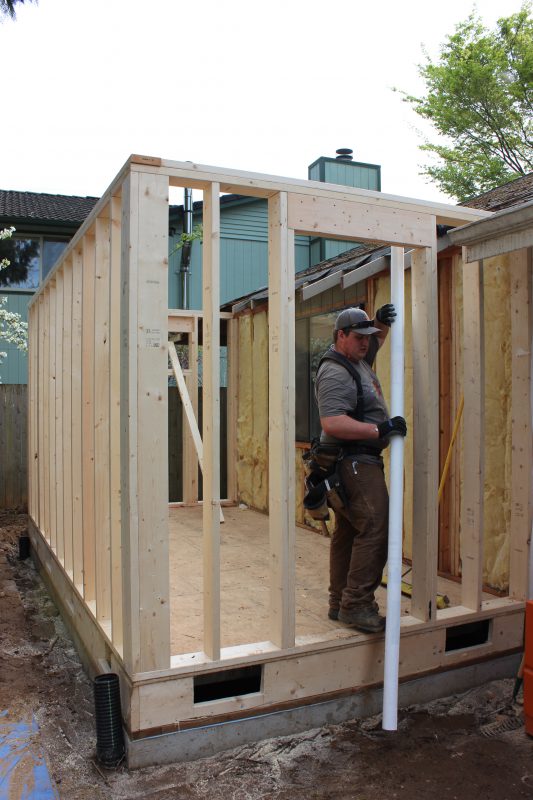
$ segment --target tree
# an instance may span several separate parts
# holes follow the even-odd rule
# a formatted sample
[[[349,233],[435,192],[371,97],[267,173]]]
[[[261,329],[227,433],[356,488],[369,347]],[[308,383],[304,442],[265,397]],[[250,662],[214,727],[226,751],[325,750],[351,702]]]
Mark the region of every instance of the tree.
[[[16,14],[15,7],[18,3],[23,4],[26,0],[0,0],[0,17],[8,16],[15,20]],[[34,0],[28,0],[29,3],[34,2]]]
[[[426,53],[426,63],[419,66],[419,73],[425,82],[427,93],[419,98],[402,91],[405,101],[410,103],[417,114],[431,122],[439,134],[445,137],[452,144],[424,142],[420,149],[437,157],[439,162],[425,165],[421,174],[428,176],[446,193],[462,201],[507,182],[533,170],[533,21],[531,17],[531,4],[528,0],[519,12],[507,18],[500,18],[492,32],[484,27],[479,17],[473,12],[467,20],[457,25],[453,35],[449,35],[441,50],[439,60],[434,64]]]
[[[23,352],[27,352],[27,336],[28,328],[27,323],[23,322],[20,314],[13,312],[9,312],[5,307],[7,303],[7,297],[4,296],[0,298],[0,339],[13,344]],[[10,240],[15,229],[11,227],[0,231],[0,242],[4,242]],[[9,269],[10,263],[9,259],[2,257],[0,259],[0,271]],[[0,366],[6,356],[6,352],[0,352]]]

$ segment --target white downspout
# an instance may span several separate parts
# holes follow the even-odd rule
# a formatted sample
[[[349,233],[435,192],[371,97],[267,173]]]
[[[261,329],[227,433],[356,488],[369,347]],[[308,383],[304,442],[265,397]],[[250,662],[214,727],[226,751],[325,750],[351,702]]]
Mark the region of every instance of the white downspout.
[[[387,599],[382,726],[384,730],[397,730],[398,685],[400,633],[403,516],[403,480],[404,438],[396,435],[390,438],[390,479]],[[396,311],[396,318],[390,331],[391,349],[391,416],[404,416],[404,248],[391,247],[391,299]]]

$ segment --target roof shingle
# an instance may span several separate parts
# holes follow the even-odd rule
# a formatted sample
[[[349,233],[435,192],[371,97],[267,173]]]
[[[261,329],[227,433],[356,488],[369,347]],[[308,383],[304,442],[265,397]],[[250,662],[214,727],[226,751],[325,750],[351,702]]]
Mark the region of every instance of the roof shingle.
[[[514,179],[503,185],[462,203],[460,205],[491,211],[497,211],[533,200],[533,173],[528,174]]]
[[[9,218],[16,222],[16,220],[33,220],[37,222],[74,223],[79,225],[84,221],[97,202],[99,198],[58,195],[39,193],[4,190],[0,190],[0,217]]]

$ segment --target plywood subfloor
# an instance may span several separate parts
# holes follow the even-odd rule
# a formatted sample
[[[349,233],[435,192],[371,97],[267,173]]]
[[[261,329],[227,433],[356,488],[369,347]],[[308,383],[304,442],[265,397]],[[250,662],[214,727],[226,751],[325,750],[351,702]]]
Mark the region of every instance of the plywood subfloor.
[[[225,522],[221,526],[221,646],[227,647],[269,640],[268,619],[269,595],[269,566],[268,517],[247,508],[224,507]],[[174,507],[169,510],[170,532],[171,640],[171,651],[173,655],[203,651],[202,507]],[[352,637],[354,632],[327,618],[329,539],[310,530],[296,527],[296,636],[302,637],[323,635],[326,639]],[[452,605],[460,604],[460,584],[439,579],[439,591],[448,596]],[[376,595],[382,611],[386,610],[386,589],[380,588]],[[409,613],[410,598],[402,598],[402,613]]]

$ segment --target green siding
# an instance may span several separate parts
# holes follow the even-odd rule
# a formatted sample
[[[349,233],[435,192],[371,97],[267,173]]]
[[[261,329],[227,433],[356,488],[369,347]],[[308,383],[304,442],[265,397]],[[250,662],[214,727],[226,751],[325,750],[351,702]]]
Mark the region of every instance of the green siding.
[[[268,241],[268,211],[267,200],[256,200],[245,204],[228,207],[221,205],[221,239],[228,239]]]
[[[0,339],[0,351],[8,353],[0,367],[0,381],[4,384],[26,384],[28,371],[27,368],[27,354],[20,351],[12,344]],[[7,311],[20,314],[23,320],[27,322],[27,307],[33,293],[2,293],[0,296],[8,298],[4,307]]]
[[[360,245],[356,244],[358,243],[336,240],[324,240],[324,254],[321,260],[333,258]]]
[[[309,180],[320,181],[321,179],[321,162],[317,161],[308,168],[308,176]]]
[[[372,165],[360,164],[356,162],[330,161],[326,161],[324,166],[325,168],[325,182],[365,189],[380,191],[380,167],[376,165]]]
[[[221,205],[221,250],[220,303],[224,304],[266,286],[268,282],[268,212],[267,201],[261,199],[238,201],[230,206]],[[196,241],[192,244],[190,271],[190,309],[200,309],[202,304],[202,262],[201,258],[202,247],[200,242]],[[169,276],[169,307],[181,307],[179,280],[180,251],[171,253],[180,234],[178,231],[170,241]],[[295,240],[295,268],[297,272],[307,268],[310,264],[308,236],[297,236]],[[202,220],[195,214],[194,225]]]
[[[378,165],[354,161],[347,161],[335,158],[321,157],[308,167],[308,179],[360,188],[381,191],[381,167]]]

